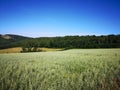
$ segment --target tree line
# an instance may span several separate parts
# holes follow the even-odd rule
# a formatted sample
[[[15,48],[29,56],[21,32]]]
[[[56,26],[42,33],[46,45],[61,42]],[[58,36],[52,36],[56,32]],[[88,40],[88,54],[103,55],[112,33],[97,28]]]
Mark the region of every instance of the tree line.
[[[13,40],[5,40],[1,38],[0,39],[0,49],[14,47],[22,47],[23,49],[23,51],[29,51],[29,52],[33,51],[37,51],[39,47],[42,48],[42,47],[53,48],[63,48],[67,49],[76,48],[120,48],[120,35],[103,35],[99,36],[91,35],[93,36],[86,35],[88,36],[72,36],[56,37],[48,37],[32,38],[27,38],[19,40],[15,39],[17,40],[11,39]]]
[[[33,51],[37,51],[37,48],[41,47],[54,48],[63,48],[67,49],[76,48],[120,48],[120,35],[113,35],[101,36],[97,36],[93,35],[91,36],[87,35],[89,36],[73,36],[57,37],[47,37],[35,38],[26,40],[22,42],[22,46],[24,51],[29,51],[29,52]]]

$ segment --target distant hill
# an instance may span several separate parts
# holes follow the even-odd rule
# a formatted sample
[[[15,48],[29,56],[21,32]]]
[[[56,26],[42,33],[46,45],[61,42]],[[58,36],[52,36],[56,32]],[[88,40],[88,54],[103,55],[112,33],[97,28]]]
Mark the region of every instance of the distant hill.
[[[12,39],[12,37],[8,35],[2,35],[0,36],[4,39]]]
[[[20,46],[18,45],[19,43],[20,42],[27,39],[32,39],[29,37],[21,36],[19,35],[7,34],[4,35],[0,34],[0,49],[9,48],[9,47]]]
[[[7,34],[3,35],[0,35],[0,38],[12,40],[16,41],[17,40],[21,40],[30,38],[31,37],[26,37],[24,36],[11,34]]]

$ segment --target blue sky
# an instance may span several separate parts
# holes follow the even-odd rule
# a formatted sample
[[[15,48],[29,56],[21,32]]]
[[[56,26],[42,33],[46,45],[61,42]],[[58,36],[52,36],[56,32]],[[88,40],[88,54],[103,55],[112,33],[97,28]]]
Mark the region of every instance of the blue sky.
[[[38,37],[49,36],[47,37],[56,36],[75,35],[99,35],[116,34],[120,34],[120,0],[0,0],[0,34],[15,34],[33,37]]]

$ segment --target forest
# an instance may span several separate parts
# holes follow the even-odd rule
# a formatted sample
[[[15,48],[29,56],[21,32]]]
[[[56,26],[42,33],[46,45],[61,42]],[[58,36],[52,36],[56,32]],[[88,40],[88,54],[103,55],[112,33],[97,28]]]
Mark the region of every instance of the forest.
[[[4,39],[4,42],[1,38],[0,43],[1,43],[0,48],[1,49],[12,47],[23,47],[23,49],[26,48],[34,48],[34,50],[37,48],[41,47],[42,49],[42,47],[53,48],[63,48],[67,49],[76,48],[120,48],[120,35],[103,35],[99,36],[91,35],[93,36],[86,35],[88,36],[72,36],[56,37],[45,37],[33,38],[29,38],[25,37],[21,39],[19,37],[19,40],[15,39],[5,41]]]

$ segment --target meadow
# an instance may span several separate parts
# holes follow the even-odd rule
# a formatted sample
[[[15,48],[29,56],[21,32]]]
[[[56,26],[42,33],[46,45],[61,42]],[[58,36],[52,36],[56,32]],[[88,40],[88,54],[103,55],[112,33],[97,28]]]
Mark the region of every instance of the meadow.
[[[46,52],[42,52],[22,53],[0,54],[0,90],[120,90],[120,49],[71,49],[70,50],[62,51]]]

